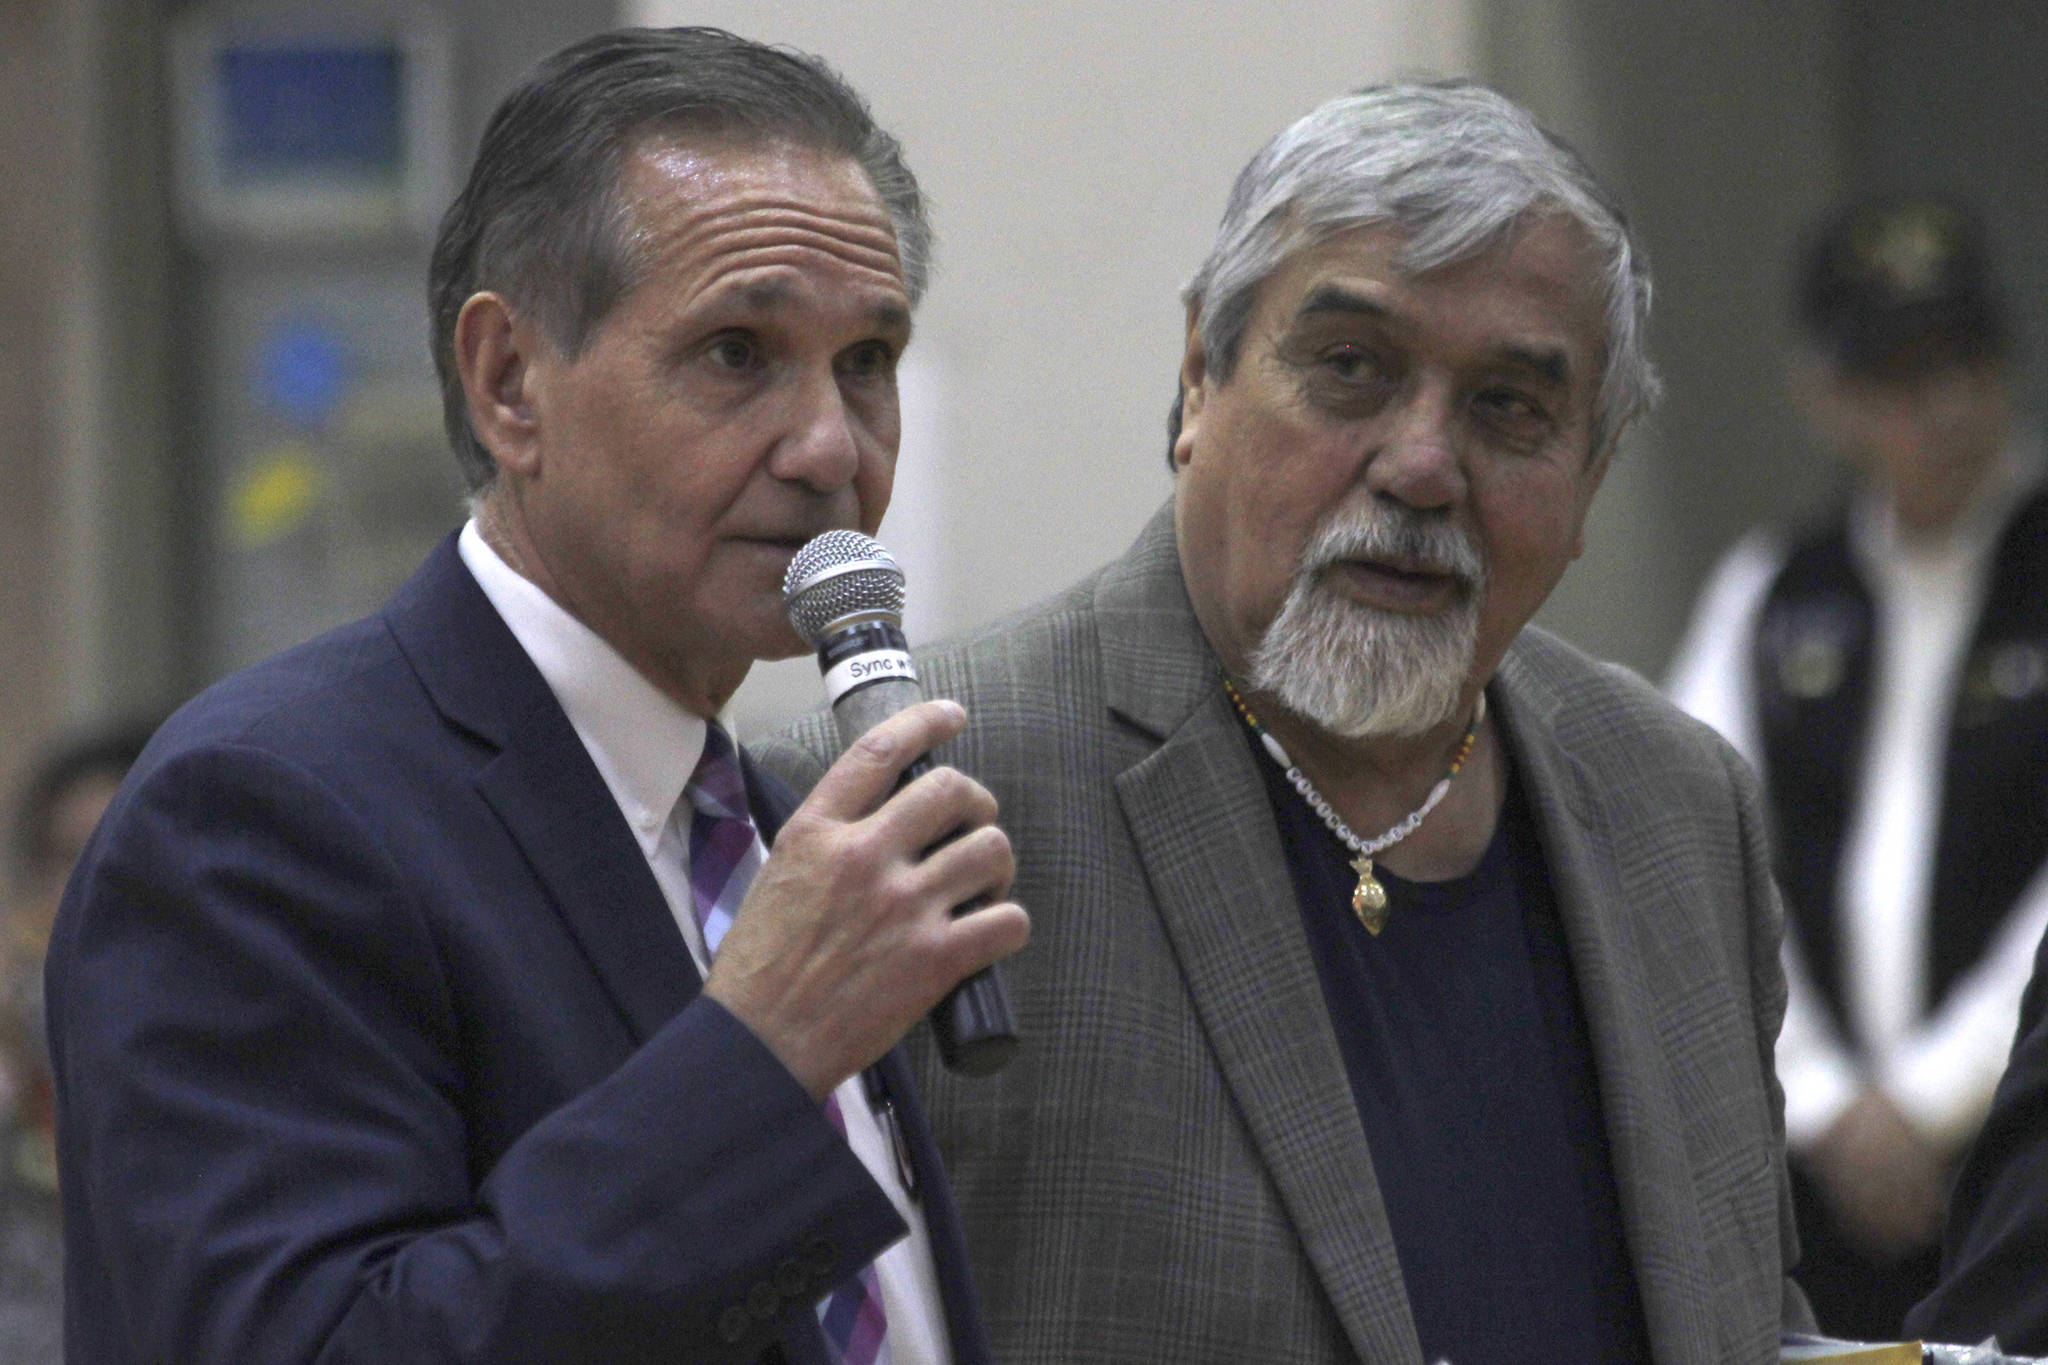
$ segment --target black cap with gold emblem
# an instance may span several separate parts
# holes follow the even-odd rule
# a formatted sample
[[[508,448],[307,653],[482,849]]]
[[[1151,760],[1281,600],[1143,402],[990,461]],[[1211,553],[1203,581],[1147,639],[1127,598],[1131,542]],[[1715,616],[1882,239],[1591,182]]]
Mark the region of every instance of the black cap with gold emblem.
[[[2002,360],[2007,354],[2009,337],[1994,284],[1982,225],[1966,208],[1952,201],[1925,195],[1871,200],[1850,207],[1823,223],[1808,243],[1799,290],[1798,317],[1812,341],[1845,369],[1875,377],[1908,377],[1956,365]]]

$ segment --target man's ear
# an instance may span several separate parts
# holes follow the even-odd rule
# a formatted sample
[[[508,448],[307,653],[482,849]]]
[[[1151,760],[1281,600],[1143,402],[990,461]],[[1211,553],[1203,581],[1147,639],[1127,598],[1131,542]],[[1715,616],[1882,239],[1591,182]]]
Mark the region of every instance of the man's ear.
[[[487,290],[470,296],[459,313],[453,336],[454,357],[465,392],[470,423],[480,440],[503,471],[531,477],[539,467],[539,423],[535,410],[535,351],[542,342],[532,327],[517,316],[503,297]]]
[[[1181,391],[1180,426],[1173,445],[1172,457],[1175,470],[1185,467],[1193,457],[1196,432],[1206,396],[1207,356],[1198,325],[1200,301],[1193,301],[1188,308],[1185,350],[1179,378]]]

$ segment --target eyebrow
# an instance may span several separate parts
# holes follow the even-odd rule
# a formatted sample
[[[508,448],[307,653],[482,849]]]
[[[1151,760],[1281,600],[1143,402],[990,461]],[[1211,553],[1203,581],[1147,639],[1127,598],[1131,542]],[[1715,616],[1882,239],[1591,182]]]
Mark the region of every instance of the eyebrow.
[[[1510,344],[1502,348],[1502,357],[1509,364],[1532,372],[1542,379],[1557,387],[1567,387],[1571,371],[1569,358],[1563,347]]]
[[[871,310],[871,315],[878,330],[901,333],[906,340],[913,329],[912,312],[906,307],[895,302],[881,303]]]
[[[1326,283],[1318,287],[1305,298],[1297,310],[1296,317],[1302,318],[1329,313],[1357,314],[1378,318],[1391,317],[1391,312],[1384,303],[1372,297],[1337,284]]]
[[[733,291],[747,308],[759,313],[771,313],[790,300],[794,291],[786,280],[772,278],[750,281]],[[912,312],[907,306],[892,299],[879,302],[869,310],[873,325],[879,331],[902,334],[906,339],[912,329]]]

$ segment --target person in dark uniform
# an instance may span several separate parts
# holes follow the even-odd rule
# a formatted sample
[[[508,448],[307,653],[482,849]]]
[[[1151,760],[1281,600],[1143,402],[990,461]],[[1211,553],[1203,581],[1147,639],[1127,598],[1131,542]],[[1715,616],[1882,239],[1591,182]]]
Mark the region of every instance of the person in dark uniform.
[[[1778,1049],[1804,1261],[1799,1277],[1825,1330],[1866,1340],[1897,1336],[1905,1311],[1934,1285],[1943,1197],[1956,1160],[1983,1120],[2006,1059],[2034,949],[2048,919],[2048,525],[2041,444],[2015,417],[2011,393],[2012,344],[1981,225],[1959,204],[1923,196],[1857,203],[1823,223],[1807,244],[1797,301],[1806,346],[1795,367],[1795,394],[1817,437],[1853,470],[1854,492],[1823,521],[1795,532],[1756,531],[1728,552],[1703,594],[1668,685],[1678,703],[1717,726],[1763,773],[1790,922],[1786,952],[1791,1002]]]

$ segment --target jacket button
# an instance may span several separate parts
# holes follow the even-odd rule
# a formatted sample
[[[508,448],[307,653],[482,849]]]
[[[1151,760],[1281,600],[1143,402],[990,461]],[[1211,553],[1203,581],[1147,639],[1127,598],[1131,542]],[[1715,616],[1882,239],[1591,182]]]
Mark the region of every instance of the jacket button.
[[[783,1259],[775,1269],[774,1280],[776,1288],[785,1298],[794,1299],[803,1296],[810,1286],[811,1276],[803,1265],[794,1255]]]
[[[744,1305],[735,1303],[724,1309],[719,1315],[716,1326],[719,1337],[727,1344],[736,1344],[745,1338],[754,1330],[755,1320]]]

